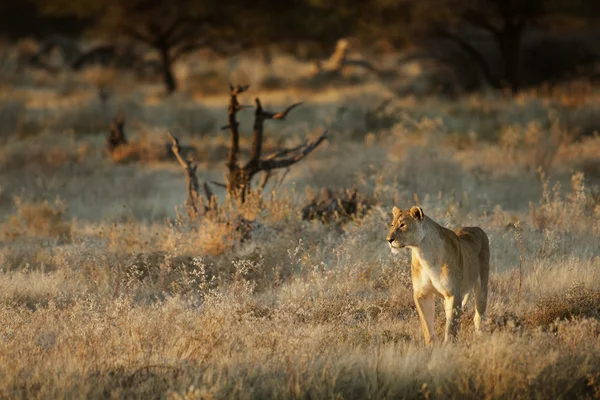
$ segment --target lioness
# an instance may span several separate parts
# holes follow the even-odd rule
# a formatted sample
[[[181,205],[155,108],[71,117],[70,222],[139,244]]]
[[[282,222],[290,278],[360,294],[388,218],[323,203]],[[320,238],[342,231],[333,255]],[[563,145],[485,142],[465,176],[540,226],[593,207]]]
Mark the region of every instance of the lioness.
[[[474,289],[476,304],[476,311],[474,322],[476,331],[480,332],[486,309],[490,251],[488,238],[484,231],[478,227],[462,227],[454,232],[441,226],[425,215],[421,208],[414,206],[407,212],[393,206],[393,221],[387,239],[392,253],[398,253],[400,248],[409,247],[413,256],[411,268],[412,273],[413,293],[426,343],[437,340],[434,328],[434,295],[443,296],[446,315],[446,324],[444,342],[456,337],[462,309],[468,299],[469,292]]]

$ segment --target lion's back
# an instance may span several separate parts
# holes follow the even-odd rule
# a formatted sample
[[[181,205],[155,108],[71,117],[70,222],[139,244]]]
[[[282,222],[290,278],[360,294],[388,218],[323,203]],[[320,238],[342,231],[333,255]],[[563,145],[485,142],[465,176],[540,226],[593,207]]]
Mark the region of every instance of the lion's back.
[[[461,248],[461,253],[474,263],[479,264],[479,260],[484,260],[489,259],[489,239],[486,233],[480,227],[462,227],[454,231],[458,237]]]

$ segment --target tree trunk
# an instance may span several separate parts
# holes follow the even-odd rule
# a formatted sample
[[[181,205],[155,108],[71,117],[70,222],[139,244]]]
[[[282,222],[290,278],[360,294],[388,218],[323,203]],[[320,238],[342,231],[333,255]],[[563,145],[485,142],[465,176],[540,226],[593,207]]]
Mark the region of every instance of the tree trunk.
[[[242,168],[237,167],[229,172],[228,176],[228,180],[227,191],[230,197],[235,199],[239,199],[243,204],[245,201],[246,194],[250,191],[251,187],[251,181],[254,175],[253,171],[246,170]]]
[[[504,61],[504,74],[507,86],[509,86],[513,94],[517,94],[520,89],[520,47],[523,29],[513,23],[508,23],[504,28],[501,35],[499,46],[501,50]]]
[[[486,81],[489,84],[496,89],[500,89],[502,87],[502,83],[493,75],[487,60],[476,48],[459,35],[439,27],[437,27],[437,32],[440,37],[447,39],[453,42],[476,62]]]
[[[164,82],[166,86],[167,92],[170,94],[176,91],[177,87],[177,83],[174,76],[172,66],[173,68],[173,61],[170,54],[168,45],[163,45],[159,48],[162,73]]]

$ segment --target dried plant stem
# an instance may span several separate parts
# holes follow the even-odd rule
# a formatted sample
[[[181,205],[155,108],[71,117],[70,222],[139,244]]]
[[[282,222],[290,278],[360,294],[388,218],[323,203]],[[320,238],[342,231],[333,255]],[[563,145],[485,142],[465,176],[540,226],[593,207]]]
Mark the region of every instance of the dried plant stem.
[[[524,250],[525,252],[523,241],[523,231],[520,220],[513,224],[515,228],[515,236],[517,241],[517,245],[519,250],[519,276],[517,296],[517,303],[520,303],[522,283],[523,270]]]

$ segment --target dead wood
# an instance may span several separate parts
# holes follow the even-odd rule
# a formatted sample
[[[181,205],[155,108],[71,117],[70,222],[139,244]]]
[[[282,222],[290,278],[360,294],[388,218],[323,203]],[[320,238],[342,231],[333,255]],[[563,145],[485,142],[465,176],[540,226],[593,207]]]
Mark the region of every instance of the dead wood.
[[[264,121],[269,120],[284,120],[292,110],[302,104],[298,102],[278,112],[272,112],[264,109],[259,98],[255,98],[255,114],[253,128],[250,159],[243,167],[239,162],[240,151],[239,144],[240,137],[239,124],[236,117],[238,112],[247,107],[240,104],[238,95],[248,90],[249,86],[236,86],[230,85],[230,103],[228,109],[228,124],[225,128],[230,130],[230,148],[226,164],[227,168],[227,191],[230,196],[244,202],[246,195],[251,188],[252,177],[259,172],[265,172],[263,180],[258,189],[263,191],[272,174],[272,170],[289,167],[307,156],[327,138],[327,131],[314,141],[307,141],[303,144],[293,148],[280,150],[263,158],[262,156],[264,135]]]
[[[184,170],[186,175],[187,196],[185,204],[188,214],[192,219],[198,216],[200,212],[205,213],[216,204],[214,195],[208,184],[205,182],[202,183],[203,188],[208,204],[206,204],[204,198],[199,193],[199,182],[196,175],[197,165],[190,160],[184,160],[181,154],[181,148],[178,139],[169,132],[169,136],[172,142],[171,150]]]
[[[315,72],[312,78],[321,79],[330,79],[341,75],[341,74],[346,67],[357,66],[379,75],[379,71],[373,64],[366,60],[362,59],[352,59],[348,57],[349,47],[349,42],[345,39],[340,39],[337,44],[333,54],[327,60],[315,62]]]

